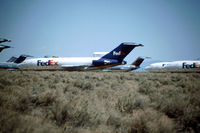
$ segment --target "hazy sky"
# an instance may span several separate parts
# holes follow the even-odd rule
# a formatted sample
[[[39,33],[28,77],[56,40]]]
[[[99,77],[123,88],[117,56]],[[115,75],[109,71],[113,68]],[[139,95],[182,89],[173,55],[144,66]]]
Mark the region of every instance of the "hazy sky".
[[[144,47],[135,49],[130,53],[126,59],[128,62],[132,62],[138,56],[150,56],[152,59],[166,61],[172,60],[195,59],[200,57],[200,0],[0,0],[0,37],[11,39],[12,43],[4,43],[14,47],[15,48],[5,50],[0,53],[0,61],[4,61],[13,56],[18,56],[21,54],[28,54],[37,57],[42,57],[46,55],[52,55],[65,57],[84,56],[92,56],[92,53],[96,51],[110,51],[121,43],[124,42],[135,42],[144,44]]]

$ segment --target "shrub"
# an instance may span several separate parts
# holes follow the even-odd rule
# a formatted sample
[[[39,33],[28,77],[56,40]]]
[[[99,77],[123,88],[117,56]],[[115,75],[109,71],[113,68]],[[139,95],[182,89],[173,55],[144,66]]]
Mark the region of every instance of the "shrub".
[[[159,132],[166,133],[172,133],[174,128],[174,124],[172,120],[169,119],[169,118],[162,114],[156,111],[151,109],[148,109],[144,111],[142,110],[137,110],[133,113],[132,120],[132,125],[130,130],[132,130],[129,132],[133,132],[142,133],[147,132],[152,133],[150,132],[157,133],[161,133]]]
[[[0,132],[86,132],[98,132],[136,133],[152,132],[156,133],[161,132],[198,132],[200,129],[200,83],[199,81],[200,77],[198,73],[119,73],[87,72],[72,72],[58,71],[54,72],[44,71],[17,71],[15,72],[1,71],[0,76]]]
[[[141,95],[138,93],[133,93],[126,95],[118,99],[118,101],[117,108],[118,108],[120,112],[132,113],[134,111],[132,110],[140,109],[144,109],[148,107],[149,105],[149,101],[148,97]]]

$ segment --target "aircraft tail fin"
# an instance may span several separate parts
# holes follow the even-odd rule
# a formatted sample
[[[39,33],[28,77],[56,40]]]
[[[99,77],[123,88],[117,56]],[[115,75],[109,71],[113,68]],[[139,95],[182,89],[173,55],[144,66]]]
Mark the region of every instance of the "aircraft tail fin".
[[[5,49],[8,48],[13,48],[10,46],[4,45],[0,45],[0,52]]]
[[[0,38],[0,43],[9,42],[11,42],[11,40],[5,39]]]
[[[3,49],[5,48],[0,48],[0,53]]]
[[[141,44],[137,44],[128,42],[126,43],[122,43],[117,47],[113,50],[99,59],[97,60],[93,60],[93,66],[109,66],[120,65],[124,63],[123,59],[136,47],[140,46],[144,46]]]
[[[22,55],[13,62],[18,64],[21,63],[28,57],[33,57],[29,55]]]
[[[139,67],[144,60],[144,58],[139,57],[131,64],[136,66]]]
[[[8,60],[6,61],[8,62],[13,62],[18,58],[13,56]]]
[[[139,57],[131,64],[136,66],[139,67],[144,60],[145,59],[151,58],[149,57]]]
[[[123,42],[125,43],[121,43],[120,45],[110,52],[102,57],[102,58],[109,59],[118,60],[120,62],[124,61],[122,60],[136,47],[143,46],[145,45],[139,44],[128,42]]]

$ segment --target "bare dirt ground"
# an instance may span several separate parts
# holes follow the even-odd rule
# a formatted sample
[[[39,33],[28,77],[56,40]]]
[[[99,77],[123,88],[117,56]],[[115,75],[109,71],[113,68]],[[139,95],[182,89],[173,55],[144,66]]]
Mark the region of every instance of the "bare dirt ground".
[[[76,133],[160,133],[187,132],[196,133],[200,132],[200,73],[114,73],[92,72],[67,72],[57,71],[53,72],[43,71],[41,72],[27,71],[22,72],[18,71],[0,71],[0,132],[4,133],[9,132],[14,132],[19,133],[26,132],[30,133],[47,132],[53,133],[57,132]]]

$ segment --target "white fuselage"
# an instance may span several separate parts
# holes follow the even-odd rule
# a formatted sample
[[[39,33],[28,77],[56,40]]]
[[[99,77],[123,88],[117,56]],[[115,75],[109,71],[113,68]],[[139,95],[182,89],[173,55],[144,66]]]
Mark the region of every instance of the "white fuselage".
[[[18,63],[18,68],[23,70],[30,69],[45,70],[55,70],[64,69],[79,68],[83,68],[92,65],[92,61],[95,60],[97,60],[101,57],[66,57],[68,58],[62,57],[64,58],[61,57],[57,58],[38,58],[28,59],[23,62],[19,64]]]
[[[186,60],[184,61],[180,61],[164,62],[154,63],[149,66],[148,66],[144,69],[150,72],[200,72],[200,61],[190,61]]]
[[[115,66],[107,68],[102,71],[107,72],[113,72],[117,71],[122,72],[127,72],[138,69],[140,67],[138,67],[134,65],[117,65],[119,66]]]
[[[0,65],[0,69],[17,69],[17,64],[12,62],[1,62]]]

